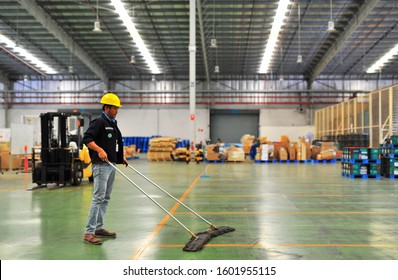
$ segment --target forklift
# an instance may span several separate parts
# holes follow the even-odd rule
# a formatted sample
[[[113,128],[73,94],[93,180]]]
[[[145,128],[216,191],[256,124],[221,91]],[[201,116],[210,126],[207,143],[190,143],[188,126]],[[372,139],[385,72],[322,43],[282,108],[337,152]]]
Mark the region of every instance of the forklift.
[[[91,182],[93,179],[91,169],[91,160],[88,153],[88,148],[82,142],[83,137],[84,115],[78,112],[50,112],[40,114],[41,124],[41,141],[42,145],[40,151],[40,161],[35,161],[35,149],[33,149],[32,156],[32,182],[40,186],[54,183],[59,186],[64,186],[68,184],[75,186],[80,185],[83,178],[88,178]]]

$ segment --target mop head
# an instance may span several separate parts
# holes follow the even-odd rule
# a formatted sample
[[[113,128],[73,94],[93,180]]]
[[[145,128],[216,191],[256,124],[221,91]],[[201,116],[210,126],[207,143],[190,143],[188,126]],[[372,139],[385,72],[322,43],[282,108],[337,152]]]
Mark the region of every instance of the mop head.
[[[184,247],[183,250],[183,251],[190,252],[195,252],[200,251],[203,247],[211,238],[211,236],[208,231],[203,231],[205,232],[200,232],[196,234],[195,233],[196,237],[193,236]]]
[[[216,237],[220,235],[234,231],[235,231],[235,229],[227,226],[219,226],[221,227],[216,227],[218,228],[208,230],[208,231],[211,236],[212,237]]]
[[[196,234],[195,233],[196,237],[191,237],[191,238],[185,246],[184,245],[183,251],[190,252],[196,252],[201,250],[208,242],[212,237],[216,237],[223,234],[234,231],[236,229],[226,226],[222,226],[214,229],[210,229],[206,231],[200,232]]]

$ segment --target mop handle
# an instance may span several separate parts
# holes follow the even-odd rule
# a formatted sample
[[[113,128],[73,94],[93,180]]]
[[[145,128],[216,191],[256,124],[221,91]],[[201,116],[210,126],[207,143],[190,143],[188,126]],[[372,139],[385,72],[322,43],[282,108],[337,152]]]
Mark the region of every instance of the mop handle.
[[[192,237],[196,237],[196,235],[181,222],[172,214],[167,210],[160,204],[148,194],[140,187],[135,183],[128,177],[118,168],[113,164],[107,160],[105,161],[116,170],[132,184],[139,190],[148,198],[171,217],[178,223],[186,230],[187,230]]]
[[[191,212],[201,219],[209,225],[215,228],[215,226],[199,214],[193,210],[181,201],[168,192],[164,189],[148,178],[135,168],[133,167],[129,164],[128,167],[129,167],[142,177],[152,184],[160,190],[166,194],[184,207]]]

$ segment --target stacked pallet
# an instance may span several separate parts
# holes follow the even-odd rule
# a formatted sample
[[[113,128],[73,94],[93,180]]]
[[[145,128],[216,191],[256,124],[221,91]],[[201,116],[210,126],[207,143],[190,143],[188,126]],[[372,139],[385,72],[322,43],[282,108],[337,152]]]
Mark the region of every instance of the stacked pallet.
[[[342,175],[351,178],[362,178],[366,179],[369,178],[373,178],[380,179],[381,169],[380,150],[379,148],[357,147],[347,147],[343,149],[342,166]]]
[[[380,145],[381,153],[381,160],[382,164],[381,169],[382,176],[392,179],[398,178],[398,136],[392,136],[391,139],[387,139],[386,143]]]
[[[172,152],[175,148],[178,141],[176,138],[172,137],[161,137],[157,138],[152,138],[150,141],[149,145],[149,149],[147,155],[149,161],[171,161],[172,159]]]

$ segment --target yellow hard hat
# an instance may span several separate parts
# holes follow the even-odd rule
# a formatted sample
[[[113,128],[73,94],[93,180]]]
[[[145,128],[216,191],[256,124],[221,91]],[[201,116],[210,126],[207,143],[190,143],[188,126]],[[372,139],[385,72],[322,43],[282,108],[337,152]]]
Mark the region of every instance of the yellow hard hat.
[[[100,103],[106,105],[112,105],[118,107],[122,107],[120,103],[120,100],[116,94],[109,92],[102,96]]]

